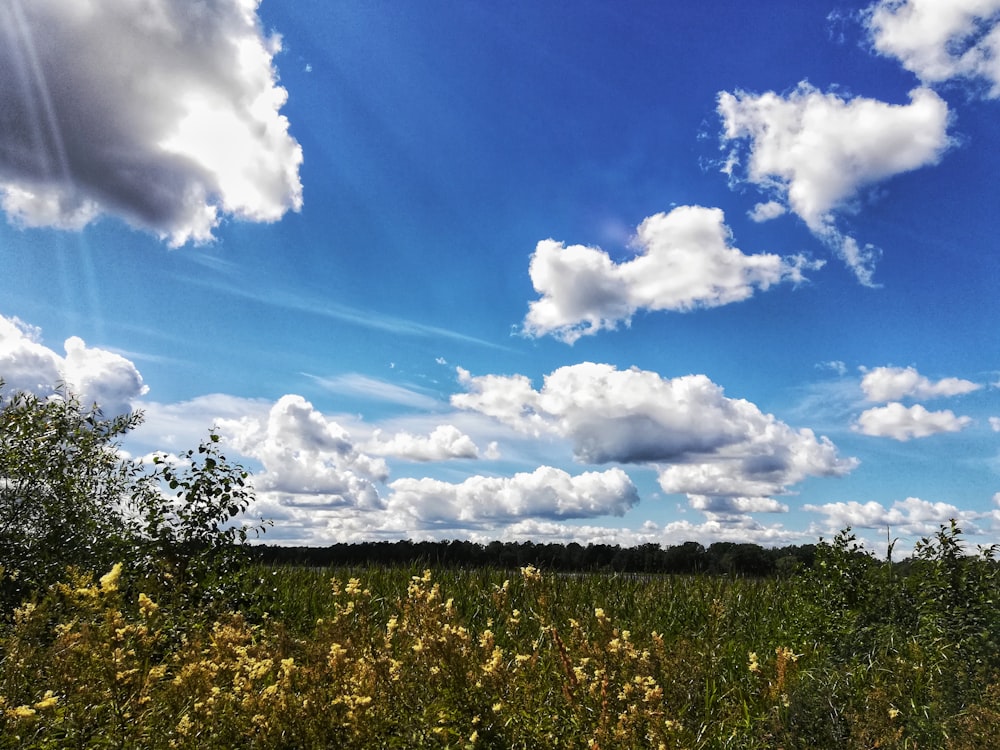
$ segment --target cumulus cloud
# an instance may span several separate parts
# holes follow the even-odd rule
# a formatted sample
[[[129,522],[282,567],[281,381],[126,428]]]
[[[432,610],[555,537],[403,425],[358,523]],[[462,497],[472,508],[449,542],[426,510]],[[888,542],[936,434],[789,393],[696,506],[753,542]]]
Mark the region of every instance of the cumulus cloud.
[[[869,401],[881,402],[898,401],[908,397],[921,399],[962,395],[978,390],[983,386],[970,381],[952,377],[946,378],[933,382],[918,373],[914,367],[901,368],[897,367],[879,367],[866,370],[861,382],[861,387]]]
[[[622,514],[638,502],[638,491],[622,469],[615,468],[602,472],[589,472],[574,476],[556,468],[543,466],[530,473],[518,473],[511,477],[495,477],[475,476],[456,484],[428,478],[396,480],[389,485],[392,492],[388,502],[390,510],[401,510],[425,524],[443,523],[458,525],[514,520],[524,518],[575,518]]]
[[[383,439],[381,430],[376,430],[365,447],[366,452],[377,455],[388,456],[414,461],[442,461],[452,459],[474,459],[479,457],[479,449],[471,438],[453,425],[438,425],[428,436],[420,436],[405,432],[399,432],[387,439]]]
[[[536,391],[525,376],[474,376],[459,368],[459,378],[466,391],[452,396],[453,406],[486,414],[526,434],[558,436],[569,440],[578,461],[597,464],[610,462],[652,464],[660,468],[660,483],[665,491],[728,498],[756,498],[787,492],[787,487],[809,476],[841,476],[855,467],[856,460],[840,458],[833,443],[807,429],[794,429],[747,401],[727,398],[721,388],[702,374],[666,379],[659,374],[634,368],[622,371],[610,365],[587,362],[558,369],[546,376],[542,388]]]
[[[991,429],[995,432],[1000,432],[1000,417],[991,416],[993,417],[989,417],[989,422]]]
[[[953,79],[966,79],[986,83],[988,98],[1000,97],[1000,0],[949,0],[943,3],[936,0],[881,0],[867,9],[866,18],[874,48],[881,54],[898,59],[905,68],[914,73],[926,84],[940,83]]]
[[[10,218],[23,225],[79,229],[103,214],[116,216],[135,226],[150,230],[174,246],[209,240],[223,215],[268,223],[301,206],[301,146],[289,135],[289,122],[279,113],[287,93],[278,84],[273,58],[280,48],[279,36],[265,36],[256,13],[258,0],[211,0],[193,5],[165,0],[107,0],[70,4],[61,0],[15,0],[0,5],[0,150],[0,202]]]
[[[63,383],[86,405],[97,403],[106,415],[113,416],[131,411],[133,401],[148,391],[138,370],[131,361],[115,353],[98,348],[88,347],[80,337],[71,337],[64,342],[65,356],[61,356],[41,342],[41,331],[15,318],[0,317],[0,376],[10,391],[21,390],[44,396],[52,393],[58,384]]]
[[[260,461],[265,469],[254,477],[257,489],[292,505],[310,504],[375,509],[383,505],[374,483],[388,479],[388,469],[383,459],[370,457],[359,450],[348,432],[335,422],[328,419],[301,396],[291,394],[280,397],[264,418],[248,417],[238,420],[220,420],[218,427],[235,449],[244,455]]]
[[[967,533],[978,533],[975,527],[970,525],[980,514],[961,510],[956,506],[942,502],[934,503],[913,497],[900,501],[895,501],[890,508],[873,501],[865,503],[853,501],[804,506],[805,510],[821,514],[826,517],[830,529],[842,529],[847,527],[875,529],[891,527],[893,532],[908,536],[922,536],[934,533],[951,519],[961,520]]]
[[[756,204],[752,210],[748,212],[749,218],[753,221],[759,223],[771,220],[785,214],[788,210],[785,205],[777,201],[773,200]]]
[[[910,104],[897,105],[862,97],[846,97],[822,92],[804,81],[789,94],[736,92],[721,92],[718,96],[718,112],[723,121],[723,143],[732,146],[725,169],[731,178],[742,165],[744,178],[770,195],[771,201],[792,211],[851,268],[861,283],[871,285],[878,250],[868,245],[863,245],[837,227],[835,213],[857,198],[860,189],[898,174],[936,163],[952,142],[946,132],[949,120],[948,105],[932,90],[923,86],[910,92]],[[756,213],[760,219],[778,213],[773,207]]]
[[[882,407],[877,407],[864,411],[859,417],[853,429],[863,434],[878,437],[888,437],[900,441],[907,441],[913,438],[922,438],[942,433],[959,432],[973,422],[968,416],[957,416],[950,410],[930,411],[918,404],[907,407],[898,402],[894,402]]]
[[[720,209],[695,206],[682,206],[644,219],[632,241],[639,253],[632,259],[616,264],[606,252],[598,248],[579,245],[568,246],[551,239],[537,243],[528,270],[535,289],[542,297],[530,304],[523,331],[532,336],[552,334],[570,344],[585,335],[616,328],[620,322],[628,323],[639,309],[684,311],[723,305],[748,299],[756,289],[764,290],[783,281],[803,282],[803,271],[820,268],[823,263],[810,261],[801,255],[786,257],[770,254],[747,255],[732,245],[732,237]]]

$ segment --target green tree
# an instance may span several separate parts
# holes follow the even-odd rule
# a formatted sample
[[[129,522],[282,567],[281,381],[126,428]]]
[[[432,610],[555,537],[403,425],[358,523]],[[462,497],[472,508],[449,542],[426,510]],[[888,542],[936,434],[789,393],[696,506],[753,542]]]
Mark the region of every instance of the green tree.
[[[86,569],[105,570],[122,556],[126,547],[130,529],[122,513],[122,502],[137,477],[137,466],[120,458],[118,438],[142,422],[139,413],[106,419],[96,407],[84,408],[76,397],[61,387],[49,399],[19,391],[5,397],[0,379],[0,564],[5,570],[3,596],[5,600],[56,580],[70,563]]]
[[[180,588],[229,572],[249,534],[262,531],[264,525],[247,527],[237,517],[248,509],[254,497],[247,470],[221,455],[219,435],[213,434],[198,447],[178,456],[159,455],[149,464],[129,458],[121,451],[120,438],[143,423],[139,412],[106,419],[97,406],[85,406],[64,386],[47,398],[19,391],[6,395],[0,379],[0,567],[0,604],[4,609],[60,578],[68,566],[98,574],[119,561],[136,573]]]

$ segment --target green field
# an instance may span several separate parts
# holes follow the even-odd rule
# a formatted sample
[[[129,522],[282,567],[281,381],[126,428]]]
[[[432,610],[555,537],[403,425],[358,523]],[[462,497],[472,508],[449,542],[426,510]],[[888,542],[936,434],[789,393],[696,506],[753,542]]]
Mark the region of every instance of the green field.
[[[17,609],[0,630],[0,748],[1000,748],[1000,665],[996,600],[1000,577],[988,551],[976,558],[959,553],[957,530],[941,529],[904,571],[853,551],[847,535],[820,547],[815,568],[780,579],[687,576],[555,575],[529,567],[513,571],[376,567],[326,570],[252,567],[202,592],[183,591],[113,572],[96,581],[85,574],[54,585]]]

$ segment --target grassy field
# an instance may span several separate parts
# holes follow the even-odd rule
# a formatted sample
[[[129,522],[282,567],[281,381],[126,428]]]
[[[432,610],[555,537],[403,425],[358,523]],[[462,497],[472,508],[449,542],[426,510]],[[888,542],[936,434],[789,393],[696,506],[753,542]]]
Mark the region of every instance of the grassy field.
[[[552,575],[529,567],[514,571],[371,567],[362,569],[253,568],[228,581],[222,594],[182,592],[134,579],[117,568],[98,580],[73,575],[19,607],[0,629],[0,748],[1000,748],[1000,668],[997,606],[999,577],[989,551],[975,558],[958,554],[957,533],[943,530],[904,572],[852,551],[849,537],[822,547],[815,568],[778,580],[685,576]]]

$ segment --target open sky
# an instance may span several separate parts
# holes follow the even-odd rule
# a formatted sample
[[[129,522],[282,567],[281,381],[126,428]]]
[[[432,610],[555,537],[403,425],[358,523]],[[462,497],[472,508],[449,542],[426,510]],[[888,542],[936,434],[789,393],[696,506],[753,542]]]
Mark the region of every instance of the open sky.
[[[778,545],[814,542],[850,524],[878,550],[889,532],[903,550],[955,517],[973,543],[996,543],[1000,529],[1000,265],[997,178],[1000,155],[1000,0],[598,2],[553,0],[463,1],[174,0],[8,0],[0,8],[0,376],[11,387],[46,393],[60,380],[110,413],[141,408],[146,422],[124,445],[132,455],[194,447],[214,424],[255,477],[258,514],[275,522],[265,539],[282,544],[408,538],[674,544],[726,540]]]

